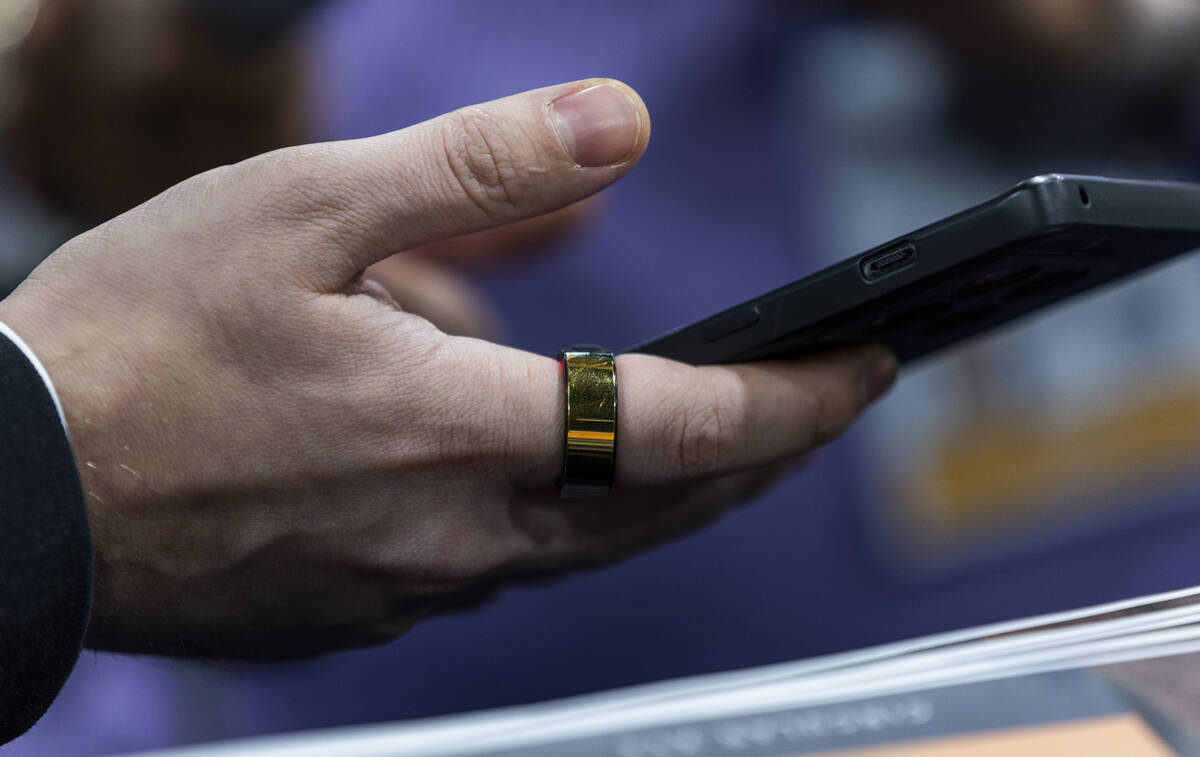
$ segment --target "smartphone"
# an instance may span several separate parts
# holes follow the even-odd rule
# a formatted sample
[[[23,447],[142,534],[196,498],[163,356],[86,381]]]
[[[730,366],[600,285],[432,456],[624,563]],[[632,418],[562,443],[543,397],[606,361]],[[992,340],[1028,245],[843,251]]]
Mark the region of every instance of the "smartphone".
[[[836,264],[800,280],[630,349],[695,364],[715,364],[794,356],[851,344],[873,342],[886,344],[908,363],[1078,294],[1108,284],[1200,246],[1200,184],[1140,181],[1053,173],[1031,178],[990,200]]]

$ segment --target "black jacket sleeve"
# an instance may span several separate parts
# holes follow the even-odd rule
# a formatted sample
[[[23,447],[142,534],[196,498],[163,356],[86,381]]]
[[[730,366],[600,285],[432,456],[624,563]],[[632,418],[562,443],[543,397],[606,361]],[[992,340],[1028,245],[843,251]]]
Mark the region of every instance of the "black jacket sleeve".
[[[80,651],[90,608],[92,565],[89,525],[79,479],[67,438],[52,397],[36,368],[16,344],[0,333],[0,744],[15,738],[35,723],[55,698],[74,665]]]

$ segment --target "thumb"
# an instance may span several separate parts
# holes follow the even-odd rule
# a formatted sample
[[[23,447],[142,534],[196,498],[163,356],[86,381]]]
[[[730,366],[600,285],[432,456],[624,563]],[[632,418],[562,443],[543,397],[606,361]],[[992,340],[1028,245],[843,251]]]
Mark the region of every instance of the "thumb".
[[[592,79],[535,90],[456,111],[398,131],[365,139],[290,148],[247,161],[242,167],[267,217],[297,250],[296,271],[319,287],[338,292],[368,266],[399,251],[547,213],[590,196],[626,173],[642,154],[649,140],[649,117],[644,104],[631,87],[610,79]]]

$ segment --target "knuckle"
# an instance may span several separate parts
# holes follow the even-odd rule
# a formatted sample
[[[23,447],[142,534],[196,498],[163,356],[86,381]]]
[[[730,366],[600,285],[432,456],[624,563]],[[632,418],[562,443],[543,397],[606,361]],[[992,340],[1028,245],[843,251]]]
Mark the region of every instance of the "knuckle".
[[[545,378],[542,367],[530,360],[496,361],[491,366],[491,386],[479,402],[485,430],[480,433],[477,443],[485,455],[499,466],[510,483],[531,479],[541,481],[544,476],[556,476],[561,466],[562,432],[550,433],[540,410],[533,410],[533,404],[542,405],[545,401],[540,394],[531,401],[530,388],[545,385]]]
[[[451,590],[473,582],[503,567],[513,556],[504,541],[495,537],[480,526],[464,528],[463,522],[451,522],[441,534],[430,534],[429,550],[424,556],[420,566],[405,566],[404,572],[421,574],[429,588],[442,591]]]
[[[711,383],[705,382],[692,402],[681,415],[677,423],[677,463],[681,475],[686,478],[693,478],[711,474],[720,470],[727,456],[729,435],[731,430],[731,415],[722,407],[721,394]]]
[[[511,217],[520,197],[521,176],[515,160],[515,149],[505,136],[505,125],[481,109],[465,108],[451,113],[446,117],[440,134],[444,169],[452,191],[466,198],[490,220],[501,220]]]
[[[397,536],[394,530],[382,527],[367,539],[370,549],[360,549],[344,558],[359,585],[385,593],[402,585],[404,594],[428,596],[455,592],[502,568],[520,553],[500,525],[470,511],[474,509],[502,511],[498,502],[488,499],[481,503],[476,496],[450,492],[442,499],[443,515],[426,519],[420,526],[419,546],[401,550],[395,548]]]
[[[424,393],[421,402],[423,423],[427,425],[425,434],[431,441],[429,450],[439,465],[450,465],[460,473],[455,482],[506,480],[505,463],[516,434],[521,432],[505,419],[507,402],[502,400],[506,384],[503,366],[485,359],[473,359],[456,339],[440,336],[435,346],[420,352],[422,383],[437,389]]]
[[[487,421],[493,430],[489,437],[490,445],[485,443],[485,448],[489,448],[493,454],[506,463],[521,459],[530,445],[529,436],[534,430],[527,425],[511,422],[509,415],[511,408],[520,407],[522,403],[522,394],[528,386],[537,386],[537,378],[533,375],[531,365],[525,363],[508,365],[496,365],[493,369],[496,384],[500,389],[503,402],[493,403]]]
[[[255,209],[264,217],[287,223],[292,229],[299,224],[338,234],[361,225],[363,204],[360,192],[338,179],[341,173],[337,168],[336,156],[324,145],[307,145],[271,151],[237,165],[243,173],[242,178],[251,189]]]
[[[829,387],[821,384],[807,386],[804,395],[809,423],[807,427],[809,431],[807,442],[810,447],[822,446],[834,440],[840,433],[844,424],[841,420],[844,414],[837,399]]]

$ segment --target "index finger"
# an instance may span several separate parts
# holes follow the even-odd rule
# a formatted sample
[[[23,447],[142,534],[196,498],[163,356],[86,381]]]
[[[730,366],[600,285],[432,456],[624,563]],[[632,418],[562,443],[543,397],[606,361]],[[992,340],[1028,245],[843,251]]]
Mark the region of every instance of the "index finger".
[[[616,452],[616,486],[676,483],[735,473],[801,455],[837,437],[862,410],[891,386],[897,373],[897,359],[886,349],[876,345],[814,355],[794,360],[696,367],[650,355],[628,354],[617,357],[619,410]],[[565,417],[561,372],[556,361],[508,349],[510,363],[519,366],[522,386],[506,386],[504,416],[493,421],[511,428],[507,452],[512,480],[521,485],[545,485],[557,479],[562,462]]]

